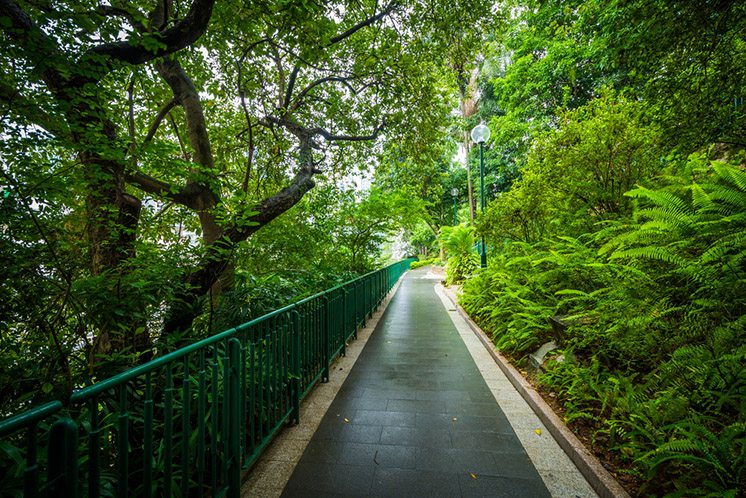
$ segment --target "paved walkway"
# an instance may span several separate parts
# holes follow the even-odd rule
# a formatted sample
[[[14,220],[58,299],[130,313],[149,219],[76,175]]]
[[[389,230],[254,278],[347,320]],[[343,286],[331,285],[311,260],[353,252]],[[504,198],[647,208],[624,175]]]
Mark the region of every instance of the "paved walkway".
[[[287,497],[380,496],[432,497],[443,496],[544,497],[550,494],[468,350],[449,313],[434,290],[435,280],[425,278],[422,269],[408,274],[328,410],[297,464],[282,494]]]

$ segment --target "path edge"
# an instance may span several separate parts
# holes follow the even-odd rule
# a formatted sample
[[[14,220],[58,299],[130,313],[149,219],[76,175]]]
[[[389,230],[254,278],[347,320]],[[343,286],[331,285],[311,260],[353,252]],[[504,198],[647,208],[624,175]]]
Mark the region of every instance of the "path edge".
[[[511,365],[505,357],[495,350],[494,345],[490,339],[485,333],[469,316],[457,302],[454,290],[439,283],[451,302],[511,383],[537,415],[561,448],[565,452],[594,490],[602,498],[630,498],[630,496],[617,480],[604,468],[600,462],[567,427],[559,417],[517,369]]]

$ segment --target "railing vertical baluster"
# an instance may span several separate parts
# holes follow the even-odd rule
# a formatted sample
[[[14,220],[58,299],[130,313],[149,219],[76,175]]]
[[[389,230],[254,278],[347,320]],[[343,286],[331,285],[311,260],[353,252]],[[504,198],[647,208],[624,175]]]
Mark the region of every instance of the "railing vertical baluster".
[[[357,330],[360,322],[359,321],[359,280],[356,280],[353,286],[354,320],[353,328],[352,332],[352,336],[356,338]]]
[[[323,307],[324,311],[323,318],[322,346],[323,354],[323,365],[322,382],[328,382],[329,380],[330,373],[329,369],[331,361],[330,356],[330,340],[332,332],[331,307],[329,295],[326,292],[323,296]]]
[[[164,395],[164,432],[163,441],[164,449],[163,453],[164,457],[164,497],[172,497],[172,455],[173,433],[173,389],[172,364],[170,363],[165,366],[166,384]]]
[[[258,336],[257,347],[257,355],[258,357],[256,373],[257,377],[258,395],[257,411],[259,417],[257,438],[260,442],[264,436],[265,406],[265,398],[264,371],[265,367],[264,362],[264,356],[266,341],[265,339],[268,328],[268,323],[274,319],[271,319],[261,325]]]
[[[124,498],[129,494],[129,482],[128,478],[129,472],[128,468],[129,446],[129,437],[128,433],[129,419],[129,415],[127,411],[127,403],[128,399],[127,392],[127,382],[119,386],[118,428],[117,447],[117,453],[118,495]]]
[[[293,345],[292,349],[293,367],[293,377],[291,382],[292,388],[292,399],[293,407],[291,417],[294,423],[297,424],[300,422],[300,377],[301,373],[300,358],[300,347],[301,343],[300,324],[300,317],[297,309],[291,310],[292,322],[292,335]]]
[[[88,480],[88,497],[94,498],[99,496],[100,486],[100,474],[99,470],[100,458],[100,433],[98,411],[98,398],[94,397],[89,401],[90,433],[89,431],[88,466],[89,471]]]
[[[250,432],[250,439],[251,443],[250,452],[253,455],[256,442],[256,432],[257,410],[256,398],[257,370],[255,359],[256,351],[256,344],[257,327],[252,327],[250,332],[249,341],[249,355],[250,375],[249,398]]]
[[[212,397],[210,405],[210,423],[211,425],[210,434],[211,472],[211,495],[216,495],[218,491],[218,476],[220,475],[218,467],[218,454],[220,425],[219,394],[219,359],[218,344],[214,344],[212,347],[213,356],[211,364],[211,395]]]
[[[181,416],[182,424],[181,430],[182,434],[181,441],[181,488],[180,492],[181,496],[188,496],[189,486],[189,463],[190,449],[189,445],[190,435],[191,411],[191,379],[190,381],[189,355],[185,355],[183,359],[182,400],[182,412]]]
[[[240,400],[240,378],[242,374],[241,355],[241,345],[239,339],[233,338],[228,341],[228,360],[229,364],[228,375],[224,381],[228,386],[227,393],[228,420],[227,443],[227,462],[226,479],[228,487],[228,498],[240,498],[240,488],[241,484],[240,473],[241,469],[240,446],[240,411],[241,407]]]
[[[277,405],[278,393],[278,365],[277,361],[278,353],[278,337],[282,332],[282,327],[274,327],[271,333],[270,360],[269,365],[271,369],[270,376],[271,410],[270,431],[278,417],[278,409]]]
[[[38,427],[36,422],[28,427],[27,432],[27,448],[26,464],[24,470],[24,498],[31,498],[38,496],[39,476],[39,468],[37,460],[37,433]]]
[[[285,365],[287,362],[287,358],[285,346],[287,333],[287,329],[283,328],[277,337],[277,382],[278,410],[281,416],[284,416],[287,411],[287,399],[285,388],[285,379],[287,379],[285,369]]]
[[[344,286],[342,294],[342,318],[341,341],[341,352],[342,356],[346,356],[346,345],[347,331],[348,307],[349,307],[347,295],[347,286]]]
[[[230,459],[231,449],[230,428],[229,428],[231,413],[231,380],[230,339],[225,339],[222,359],[223,363],[223,387],[222,408],[221,427],[220,431],[224,457],[222,462],[223,478],[224,484],[230,486],[231,479],[230,474]]]
[[[204,495],[204,478],[206,449],[206,426],[205,422],[206,412],[206,401],[207,395],[206,388],[206,359],[204,349],[201,349],[199,359],[199,387],[197,411],[198,436],[197,443],[197,489],[200,495]]]
[[[240,439],[241,443],[241,456],[242,460],[245,455],[249,454],[248,449],[248,439],[247,406],[247,378],[249,374],[246,367],[247,353],[247,343],[246,339],[248,332],[244,330],[241,334],[240,340],[241,346],[240,351],[241,355],[240,359],[242,367],[240,380],[239,393],[240,399],[239,401],[242,424],[241,422],[242,431]]]
[[[78,469],[77,446],[77,424],[69,418],[65,418],[54,423],[50,431],[48,446],[48,481],[50,485],[47,491],[48,496],[52,497],[77,498]]]
[[[152,388],[152,377],[150,372],[147,372],[145,380],[145,398],[143,404],[143,495],[147,498],[152,497],[152,492],[153,448],[153,414],[154,406]]]

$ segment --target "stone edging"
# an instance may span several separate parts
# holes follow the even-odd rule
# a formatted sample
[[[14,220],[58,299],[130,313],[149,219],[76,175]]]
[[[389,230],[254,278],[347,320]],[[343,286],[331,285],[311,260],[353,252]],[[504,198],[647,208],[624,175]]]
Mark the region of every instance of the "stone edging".
[[[456,302],[456,297],[452,289],[443,287],[447,295],[459,313],[482,343],[511,383],[537,415],[560,446],[565,452],[598,495],[602,498],[631,498],[627,492],[601,464],[598,460],[566,426],[563,422],[530,384],[501,354],[496,351],[492,342],[481,329]]]

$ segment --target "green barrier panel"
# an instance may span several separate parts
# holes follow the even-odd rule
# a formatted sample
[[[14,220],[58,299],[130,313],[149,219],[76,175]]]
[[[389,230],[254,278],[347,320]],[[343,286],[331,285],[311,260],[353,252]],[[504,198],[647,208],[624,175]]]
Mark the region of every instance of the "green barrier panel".
[[[368,320],[414,259],[407,259],[320,293],[74,392],[66,402],[54,401],[0,421],[0,447],[16,464],[0,471],[3,495],[31,497],[168,496],[240,496],[241,472],[255,462],[261,452],[284,425],[301,420],[300,402],[317,382],[328,380],[330,362],[346,352],[346,344]]]

